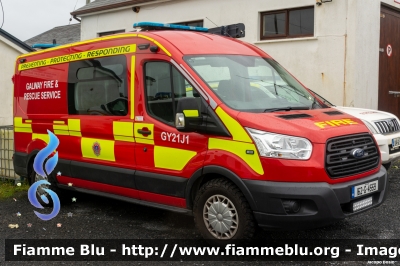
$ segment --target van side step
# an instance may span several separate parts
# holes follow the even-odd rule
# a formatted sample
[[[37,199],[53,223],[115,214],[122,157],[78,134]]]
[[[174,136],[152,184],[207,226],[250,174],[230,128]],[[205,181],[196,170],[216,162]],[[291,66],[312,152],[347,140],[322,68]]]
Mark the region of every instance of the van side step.
[[[96,191],[80,188],[74,187],[70,187],[66,185],[61,184],[57,184],[58,187],[62,189],[75,191],[94,195],[99,196],[110,198],[127,202],[156,208],[174,212],[189,215],[193,215],[192,210],[181,208],[170,206],[152,202],[144,201],[113,194],[102,192]]]

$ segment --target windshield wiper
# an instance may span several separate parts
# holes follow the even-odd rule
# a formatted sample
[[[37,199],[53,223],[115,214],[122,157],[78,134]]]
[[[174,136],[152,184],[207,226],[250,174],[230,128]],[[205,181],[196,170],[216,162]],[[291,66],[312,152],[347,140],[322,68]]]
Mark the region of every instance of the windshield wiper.
[[[280,85],[275,83],[277,82],[270,82],[259,79],[250,78],[244,77],[237,75],[235,76],[246,79],[254,80],[263,82],[269,84],[274,85],[276,95],[278,95],[276,87],[278,86],[279,87],[283,89],[288,90],[295,93],[300,96],[308,100],[310,100],[310,99],[301,93],[296,89],[289,85]],[[294,99],[293,95],[292,98]]]
[[[267,112],[285,111],[298,110],[308,110],[311,108],[307,107],[295,107],[287,106],[289,107],[273,108],[268,108],[264,110],[264,113]]]

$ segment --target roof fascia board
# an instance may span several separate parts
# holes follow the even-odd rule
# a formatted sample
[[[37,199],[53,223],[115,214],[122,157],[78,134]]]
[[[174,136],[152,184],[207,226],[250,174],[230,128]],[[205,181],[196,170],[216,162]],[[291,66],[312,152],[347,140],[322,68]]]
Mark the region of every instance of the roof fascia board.
[[[14,36],[7,32],[1,29],[0,32],[0,36],[1,36],[5,39],[6,39],[11,42],[28,52],[33,51],[35,50],[28,45]]]
[[[0,40],[9,46],[13,49],[21,53],[22,54],[28,53],[32,51],[28,51],[24,49],[18,45],[4,37],[5,36],[0,35]]]
[[[100,14],[122,10],[127,9],[131,9],[132,7],[139,6],[141,7],[151,5],[167,2],[176,1],[174,0],[157,0],[159,1],[155,1],[146,3],[132,4],[124,6],[113,8],[109,8],[108,10],[107,6],[103,7],[106,9],[92,12],[90,12],[90,8],[87,13],[80,14],[74,15],[72,11],[71,14],[72,15],[76,17],[85,17]]]

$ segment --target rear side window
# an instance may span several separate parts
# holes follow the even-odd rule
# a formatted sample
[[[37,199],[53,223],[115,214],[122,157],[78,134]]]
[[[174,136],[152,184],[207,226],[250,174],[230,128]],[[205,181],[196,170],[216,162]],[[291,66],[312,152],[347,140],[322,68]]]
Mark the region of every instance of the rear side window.
[[[124,116],[128,114],[127,74],[126,73],[126,57],[122,55],[116,56],[79,61],[70,63],[69,67],[68,86],[68,110],[69,114],[84,115],[96,115],[119,116]]]

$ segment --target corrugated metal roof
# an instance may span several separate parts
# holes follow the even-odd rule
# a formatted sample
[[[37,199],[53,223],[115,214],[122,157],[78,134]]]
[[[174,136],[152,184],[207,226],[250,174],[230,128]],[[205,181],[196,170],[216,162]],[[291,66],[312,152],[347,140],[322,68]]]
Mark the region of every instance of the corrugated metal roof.
[[[158,0],[96,0],[72,12],[71,11],[71,15],[76,16],[89,13],[105,10],[116,8],[141,4],[151,2],[155,2]]]
[[[52,29],[40,34],[25,41],[25,43],[31,46],[32,45],[36,43],[53,43],[53,39],[55,39],[57,44],[61,45],[70,43],[80,41],[80,37],[81,27],[80,23],[76,23],[78,24],[74,24],[56,27]]]
[[[21,48],[27,51],[27,52],[31,52],[35,50],[28,45],[14,36],[7,32],[1,29],[0,30],[0,35],[7,39],[8,40],[12,42]]]

